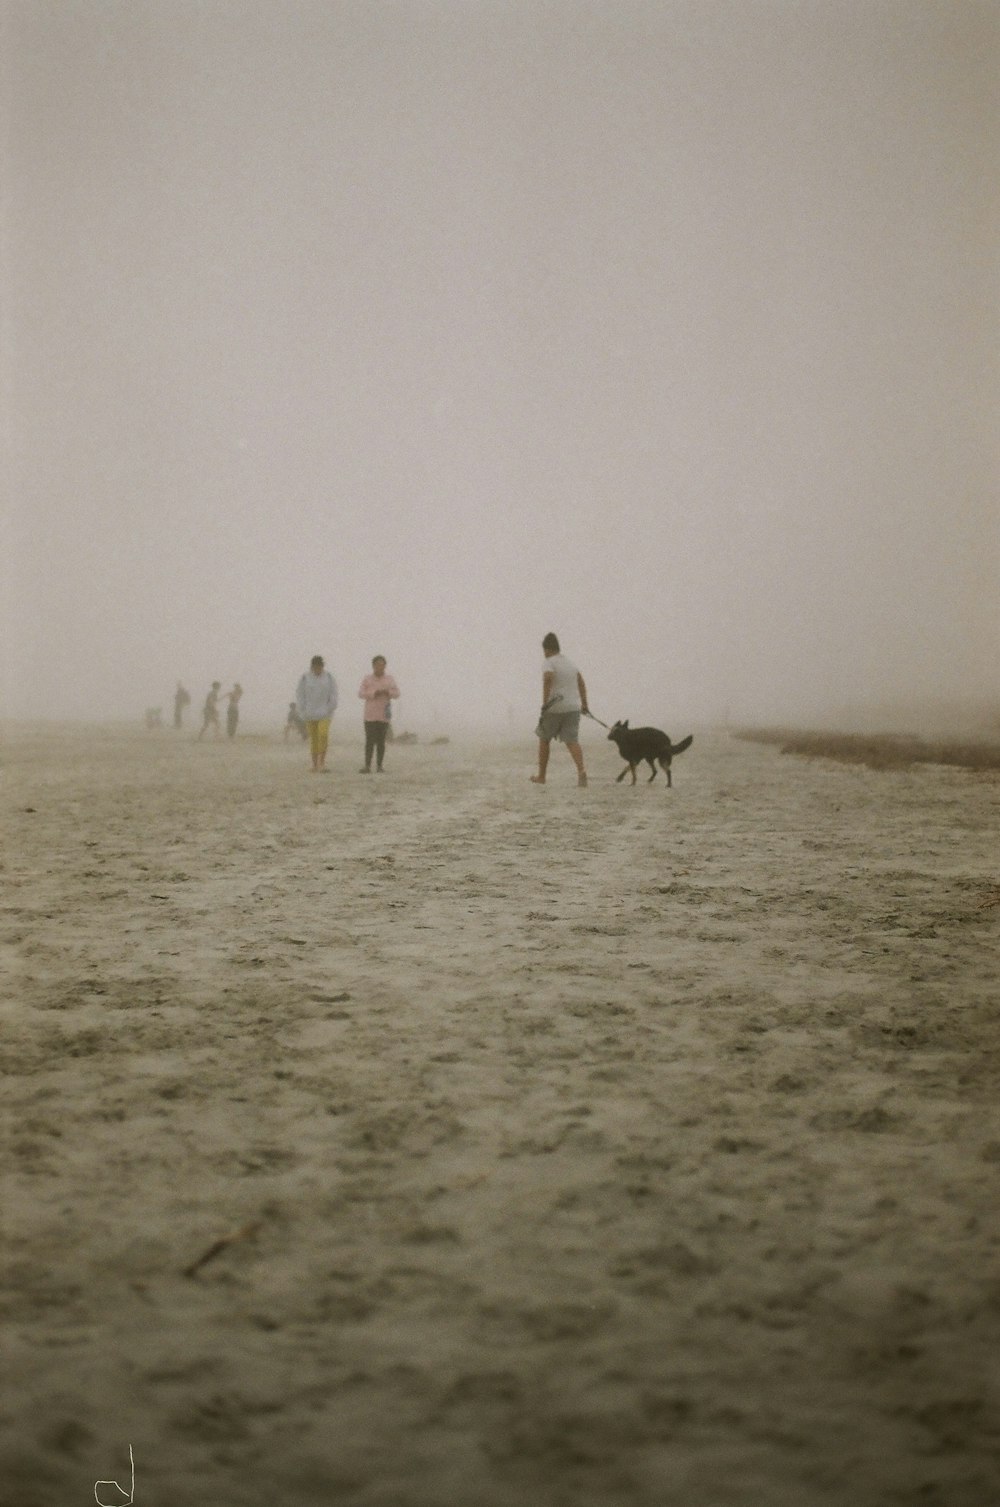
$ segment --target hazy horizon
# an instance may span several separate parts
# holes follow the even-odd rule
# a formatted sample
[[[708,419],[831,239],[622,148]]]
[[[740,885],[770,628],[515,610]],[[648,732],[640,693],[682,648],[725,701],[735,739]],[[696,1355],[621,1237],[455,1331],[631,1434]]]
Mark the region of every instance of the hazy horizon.
[[[373,654],[384,652],[403,689],[402,720],[427,732],[473,727],[531,731],[539,697],[542,635],[553,629],[586,676],[596,714],[667,726],[813,719],[841,706],[994,703],[1000,695],[1000,512],[997,495],[1000,6],[969,0],[760,0],[644,0],[242,4],[193,0],[72,0],[4,11],[6,181],[3,216],[3,334],[9,509],[4,535],[3,716],[136,721],[185,682],[193,723],[210,681],[242,682],[247,726],[278,722],[312,653],[324,653],[341,686],[341,720],[361,714],[354,694]]]

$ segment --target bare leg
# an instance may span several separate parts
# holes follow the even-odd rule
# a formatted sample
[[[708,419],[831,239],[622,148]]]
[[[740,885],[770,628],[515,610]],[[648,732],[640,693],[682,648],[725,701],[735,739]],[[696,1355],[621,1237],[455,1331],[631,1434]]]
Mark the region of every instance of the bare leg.
[[[531,777],[532,782],[544,785],[550,750],[550,744],[546,739],[538,738],[538,774]]]
[[[588,782],[584,764],[582,748],[578,743],[570,743],[566,745],[577,769],[578,777],[578,785],[582,787],[586,786]]]

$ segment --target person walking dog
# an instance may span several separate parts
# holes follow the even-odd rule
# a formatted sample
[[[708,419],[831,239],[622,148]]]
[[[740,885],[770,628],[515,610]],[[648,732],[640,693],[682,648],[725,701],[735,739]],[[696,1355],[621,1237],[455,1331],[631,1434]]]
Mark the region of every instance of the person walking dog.
[[[561,653],[559,641],[555,633],[547,633],[542,644],[544,655],[542,691],[542,709],[536,732],[538,739],[538,773],[531,777],[533,783],[545,785],[551,741],[557,739],[563,741],[576,766],[579,786],[584,788],[588,784],[579,737],[580,716],[589,714],[586,684],[576,665]]]

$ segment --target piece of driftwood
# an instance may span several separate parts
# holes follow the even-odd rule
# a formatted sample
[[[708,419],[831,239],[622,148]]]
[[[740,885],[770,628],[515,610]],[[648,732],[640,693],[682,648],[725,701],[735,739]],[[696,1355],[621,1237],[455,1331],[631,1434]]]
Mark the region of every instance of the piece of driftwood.
[[[240,1241],[251,1237],[260,1228],[261,1220],[255,1220],[236,1230],[217,1239],[192,1263],[183,1270],[183,1275],[190,1278],[194,1277],[198,1271],[231,1245]]]

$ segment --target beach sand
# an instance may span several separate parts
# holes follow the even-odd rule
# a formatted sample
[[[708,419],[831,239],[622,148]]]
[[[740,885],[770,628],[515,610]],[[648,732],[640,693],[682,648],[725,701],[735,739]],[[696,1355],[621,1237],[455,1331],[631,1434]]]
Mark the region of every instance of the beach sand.
[[[261,735],[213,745],[165,730],[7,728],[3,748],[3,1404],[0,1413],[0,1498],[19,1507],[70,1507],[128,1482],[132,1446],[136,1507],[288,1503],[361,1507],[812,1507],[981,1507],[1000,1500],[1000,1068],[997,967],[1000,926],[999,777],[925,765],[897,772],[803,760],[705,731],[674,765],[674,787],[614,784],[620,761],[597,728],[585,732],[591,788],[577,791],[569,758],[556,746],[545,790],[530,785],[534,745],[389,748],[385,777],[359,777],[360,731],[340,725],[328,777],[310,776],[304,748]]]

